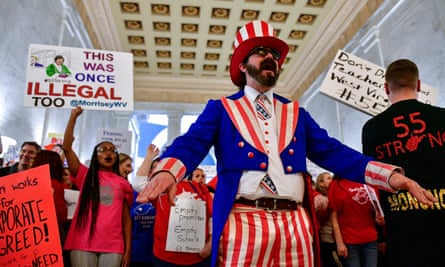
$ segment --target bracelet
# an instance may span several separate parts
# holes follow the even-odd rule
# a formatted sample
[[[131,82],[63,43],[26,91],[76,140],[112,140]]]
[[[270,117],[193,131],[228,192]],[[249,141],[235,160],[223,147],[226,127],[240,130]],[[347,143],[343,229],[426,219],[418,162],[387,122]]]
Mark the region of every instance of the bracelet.
[[[161,171],[157,171],[157,172],[152,174],[149,178],[149,181],[151,181],[154,177],[155,176],[160,173],[162,172],[166,172],[170,174],[175,184],[176,183],[178,182],[175,177],[172,173],[166,170],[159,170]]]
[[[401,189],[396,188],[391,185],[390,181],[394,174],[403,174],[398,170],[394,170],[393,172],[388,179],[387,182],[391,189],[397,192],[398,191]]]

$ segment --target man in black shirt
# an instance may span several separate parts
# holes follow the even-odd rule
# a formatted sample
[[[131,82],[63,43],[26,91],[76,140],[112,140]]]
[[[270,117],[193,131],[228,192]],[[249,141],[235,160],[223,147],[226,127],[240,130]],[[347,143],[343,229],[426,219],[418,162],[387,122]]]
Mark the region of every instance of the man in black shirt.
[[[387,242],[387,254],[389,266],[394,267],[423,266],[445,266],[445,254],[443,250],[445,239],[445,134],[445,109],[422,103],[417,100],[417,94],[420,90],[420,83],[417,65],[406,58],[395,61],[388,66],[385,77],[385,89],[391,103],[388,109],[368,121],[364,126],[362,132],[363,153],[374,157],[380,161],[400,166],[404,169],[407,176],[413,179],[439,199],[439,202],[430,207],[419,203],[409,192],[401,190],[395,193],[380,192],[381,202],[385,215]]]

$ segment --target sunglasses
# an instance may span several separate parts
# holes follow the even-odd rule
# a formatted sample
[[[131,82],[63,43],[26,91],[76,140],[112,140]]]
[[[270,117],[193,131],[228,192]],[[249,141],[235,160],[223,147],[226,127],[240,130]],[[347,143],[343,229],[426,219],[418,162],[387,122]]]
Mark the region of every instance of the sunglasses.
[[[269,48],[263,47],[257,47],[250,51],[250,52],[247,57],[249,57],[253,55],[257,55],[262,57],[266,57],[269,52],[273,57],[274,59],[278,61],[280,59],[281,55],[277,50]]]

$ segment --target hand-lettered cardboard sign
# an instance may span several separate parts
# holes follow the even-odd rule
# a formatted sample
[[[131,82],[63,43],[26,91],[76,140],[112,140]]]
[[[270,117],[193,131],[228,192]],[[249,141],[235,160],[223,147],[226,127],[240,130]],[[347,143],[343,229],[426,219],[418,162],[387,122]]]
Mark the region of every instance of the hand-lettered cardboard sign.
[[[343,103],[371,115],[377,115],[389,107],[390,103],[385,92],[384,86],[385,68],[379,66],[341,50],[339,50],[331,65],[323,82],[320,88],[321,92]],[[418,95],[419,101],[433,105],[437,104],[437,89],[422,82],[421,89]]]
[[[204,246],[205,242],[206,220],[206,207],[204,201],[195,199],[193,194],[189,192],[184,192],[177,196],[175,206],[171,206],[168,228],[166,247],[167,251],[194,253],[198,253]]]
[[[45,165],[2,177],[0,177],[0,266],[5,267],[16,267],[20,266],[25,267],[42,266],[63,267],[62,250],[60,240],[55,208],[52,193],[49,169],[48,165]]]

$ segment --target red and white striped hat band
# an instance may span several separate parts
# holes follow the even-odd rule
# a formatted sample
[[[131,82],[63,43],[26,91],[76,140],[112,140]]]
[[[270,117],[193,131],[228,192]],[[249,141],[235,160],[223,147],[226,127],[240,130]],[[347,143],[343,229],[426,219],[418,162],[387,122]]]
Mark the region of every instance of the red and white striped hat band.
[[[244,86],[244,78],[239,69],[239,64],[243,62],[251,50],[260,46],[274,49],[280,52],[281,56],[278,63],[280,68],[285,59],[289,49],[288,45],[283,41],[276,37],[272,26],[266,22],[261,20],[262,21],[252,21],[243,26],[237,33],[233,45],[234,51],[231,60],[230,69],[230,73],[232,81],[236,86]]]

